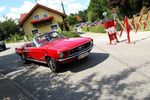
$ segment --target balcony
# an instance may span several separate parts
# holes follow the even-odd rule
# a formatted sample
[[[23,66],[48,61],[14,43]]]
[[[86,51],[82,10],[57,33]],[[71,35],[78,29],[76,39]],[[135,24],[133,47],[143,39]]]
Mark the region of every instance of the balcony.
[[[31,23],[35,26],[37,26],[42,25],[47,23],[51,23],[54,18],[53,16],[48,16],[50,17],[46,17],[36,20],[32,20]]]

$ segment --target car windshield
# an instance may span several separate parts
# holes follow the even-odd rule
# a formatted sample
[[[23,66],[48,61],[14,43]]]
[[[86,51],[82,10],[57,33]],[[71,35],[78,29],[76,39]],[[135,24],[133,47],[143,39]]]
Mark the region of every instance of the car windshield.
[[[41,46],[41,45],[50,41],[52,41],[59,38],[63,38],[64,36],[61,34],[57,32],[49,32],[51,33],[46,33],[42,35],[36,37],[36,39],[35,37],[33,41],[37,46]]]

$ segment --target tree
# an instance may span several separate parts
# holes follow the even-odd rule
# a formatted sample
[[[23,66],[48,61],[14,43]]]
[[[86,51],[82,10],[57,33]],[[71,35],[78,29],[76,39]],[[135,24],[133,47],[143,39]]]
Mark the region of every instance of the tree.
[[[77,23],[77,17],[76,19],[77,14],[70,14],[67,18],[67,19],[69,23],[69,25],[73,26],[74,25]]]
[[[79,11],[77,15],[81,17],[82,21],[82,22],[86,22],[88,20],[87,15],[87,10],[83,10],[85,11]]]
[[[143,7],[143,6],[148,7],[150,7],[150,3],[149,0],[109,0],[108,3],[108,5],[110,9],[114,7],[117,8],[118,8],[118,13],[119,11],[120,16],[124,17],[125,16],[131,17],[136,14],[138,14]]]
[[[2,22],[0,22],[0,38],[1,40],[8,39],[11,35],[18,34],[20,33],[20,29],[18,25],[17,26],[16,21],[11,18],[9,18],[5,17],[5,20]]]
[[[110,11],[107,6],[107,2],[108,4],[107,0],[90,0],[90,3],[88,7],[88,13],[87,11],[88,15],[87,13],[88,17],[88,21],[92,21],[91,22],[104,18],[103,14],[102,16],[103,12],[111,13],[110,12]]]

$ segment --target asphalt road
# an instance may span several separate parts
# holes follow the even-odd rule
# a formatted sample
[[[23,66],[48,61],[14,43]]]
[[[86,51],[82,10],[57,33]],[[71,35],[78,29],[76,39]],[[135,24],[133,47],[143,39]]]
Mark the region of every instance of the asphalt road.
[[[106,43],[108,43],[108,39],[107,35],[102,34],[98,34],[88,33],[81,35],[87,37],[92,37],[94,40],[94,47],[90,54],[87,58],[77,62],[70,64],[62,66],[62,70],[58,73],[52,73],[49,68],[45,65],[37,63],[33,63],[26,65],[22,64],[20,59],[14,52],[14,48],[23,43],[7,44],[8,50],[0,52],[0,73],[2,73],[6,76],[20,85],[28,91],[39,100],[77,100],[90,99],[94,100],[101,99],[101,100],[105,99],[109,100],[109,99],[113,100],[120,99],[127,99],[131,100],[136,99],[143,99],[147,100],[150,99],[150,68],[149,70],[150,64],[150,33],[148,32],[142,32],[136,34],[132,33],[131,38],[132,44],[127,44],[125,40],[124,42],[125,36],[119,40],[123,41],[115,45],[110,45]]]

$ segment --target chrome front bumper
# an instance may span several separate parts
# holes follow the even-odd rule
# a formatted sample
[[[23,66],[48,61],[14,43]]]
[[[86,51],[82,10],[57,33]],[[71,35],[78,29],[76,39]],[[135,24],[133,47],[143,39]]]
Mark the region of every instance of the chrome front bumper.
[[[57,59],[58,62],[62,62],[76,57],[80,56],[81,54],[88,53],[92,50],[93,46],[94,45],[90,46],[90,47],[79,52],[75,54],[69,56],[69,57],[62,59]]]

